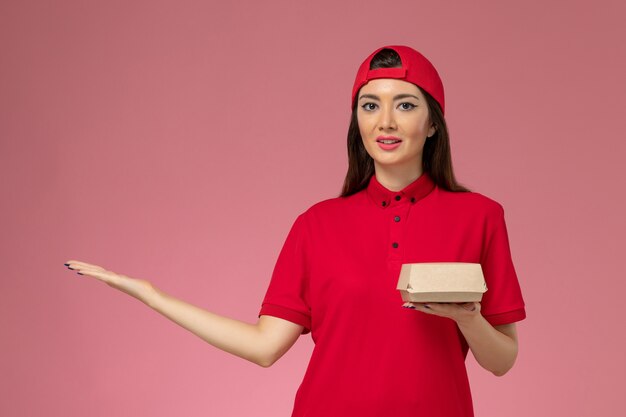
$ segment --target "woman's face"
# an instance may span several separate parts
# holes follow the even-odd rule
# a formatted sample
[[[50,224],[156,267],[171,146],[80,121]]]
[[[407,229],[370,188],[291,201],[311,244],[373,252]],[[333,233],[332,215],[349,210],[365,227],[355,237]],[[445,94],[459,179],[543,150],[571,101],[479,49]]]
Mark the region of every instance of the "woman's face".
[[[402,80],[385,78],[371,80],[360,89],[357,99],[357,118],[359,129],[365,149],[373,159],[376,169],[397,167],[406,172],[417,169],[421,172],[422,162],[422,152],[426,137],[434,134],[435,130],[430,120],[426,99],[417,86],[413,84]],[[390,139],[401,140],[398,144],[388,145],[380,142],[385,138]]]

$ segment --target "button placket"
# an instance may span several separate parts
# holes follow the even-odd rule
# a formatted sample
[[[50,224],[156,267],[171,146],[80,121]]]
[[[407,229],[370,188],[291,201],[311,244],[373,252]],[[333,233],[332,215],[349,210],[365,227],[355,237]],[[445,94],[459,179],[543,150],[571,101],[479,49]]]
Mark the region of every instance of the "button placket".
[[[389,254],[388,261],[395,262],[399,262],[402,258],[404,251],[404,237],[405,221],[409,208],[410,204],[408,199],[400,195],[396,195],[392,198],[392,202],[387,209],[390,211],[388,218],[391,224],[390,227]]]

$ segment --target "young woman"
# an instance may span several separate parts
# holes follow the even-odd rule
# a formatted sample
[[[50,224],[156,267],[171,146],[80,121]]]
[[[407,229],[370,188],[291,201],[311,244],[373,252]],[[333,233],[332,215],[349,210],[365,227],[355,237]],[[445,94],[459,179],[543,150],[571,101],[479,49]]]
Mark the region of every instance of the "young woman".
[[[68,261],[65,265],[81,274],[92,276],[134,297],[220,349],[268,368],[293,345],[301,334],[311,333],[315,346],[307,371],[296,395],[292,417],[377,416],[473,417],[472,399],[464,361],[469,349],[482,367],[500,377],[513,367],[519,347],[514,323],[526,318],[525,305],[512,261],[502,206],[492,199],[458,185],[452,170],[448,132],[444,117],[444,88],[436,70],[424,56],[408,46],[390,45],[375,50],[359,67],[352,94],[352,115],[348,135],[349,166],[341,195],[316,203],[296,218],[280,252],[256,324],[250,324],[211,313],[168,295],[145,280],[136,279],[79,261]],[[401,264],[421,262],[480,262],[488,289],[480,303],[403,303],[396,288]]]

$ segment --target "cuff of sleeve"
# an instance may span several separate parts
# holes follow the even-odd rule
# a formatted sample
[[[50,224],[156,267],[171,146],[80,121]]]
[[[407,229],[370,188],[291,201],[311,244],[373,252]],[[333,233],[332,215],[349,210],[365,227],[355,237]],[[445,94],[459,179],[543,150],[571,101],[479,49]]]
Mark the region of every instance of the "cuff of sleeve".
[[[520,321],[526,318],[525,308],[524,307],[511,311],[506,312],[487,315],[484,315],[484,317],[492,326],[512,323],[515,322]]]
[[[310,316],[300,312],[284,307],[276,305],[270,304],[263,304],[259,314],[259,318],[262,315],[268,315],[280,318],[304,326],[302,334],[308,334],[311,329],[311,323]]]

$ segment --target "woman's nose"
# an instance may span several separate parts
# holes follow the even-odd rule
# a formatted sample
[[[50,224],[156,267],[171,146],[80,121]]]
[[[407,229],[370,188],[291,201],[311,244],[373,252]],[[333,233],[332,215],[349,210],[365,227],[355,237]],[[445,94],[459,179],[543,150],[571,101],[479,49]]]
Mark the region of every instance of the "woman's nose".
[[[380,116],[379,121],[379,129],[383,130],[388,129],[396,129],[396,124],[394,115],[392,107],[383,107],[379,113]]]

